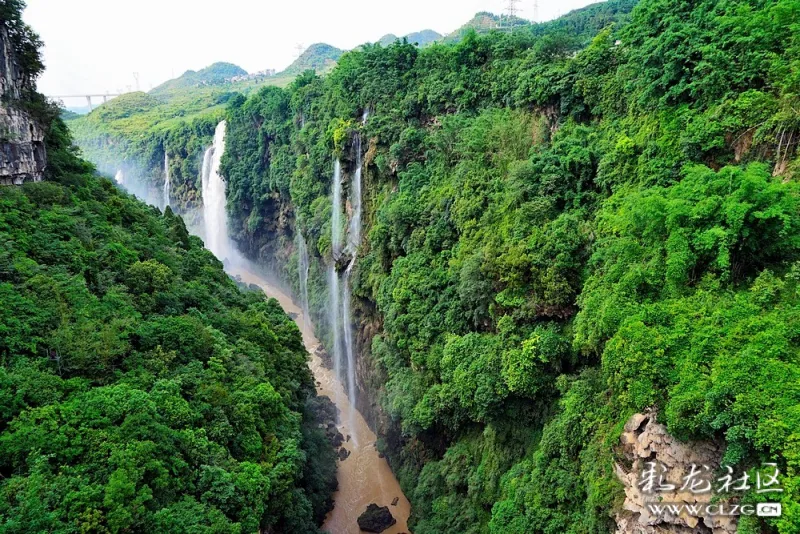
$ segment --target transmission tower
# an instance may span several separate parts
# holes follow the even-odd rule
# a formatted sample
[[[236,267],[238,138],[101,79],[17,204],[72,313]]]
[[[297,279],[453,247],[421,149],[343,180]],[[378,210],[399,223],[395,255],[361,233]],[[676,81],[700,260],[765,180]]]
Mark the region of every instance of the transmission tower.
[[[134,71],[133,76],[135,80],[136,88],[137,92],[140,91],[140,88],[139,73]]]
[[[534,0],[533,5],[533,22],[538,22],[539,16],[539,4],[538,0]]]
[[[515,24],[517,12],[517,5],[520,0],[507,0],[506,10],[507,16],[507,22],[508,26],[512,31]]]

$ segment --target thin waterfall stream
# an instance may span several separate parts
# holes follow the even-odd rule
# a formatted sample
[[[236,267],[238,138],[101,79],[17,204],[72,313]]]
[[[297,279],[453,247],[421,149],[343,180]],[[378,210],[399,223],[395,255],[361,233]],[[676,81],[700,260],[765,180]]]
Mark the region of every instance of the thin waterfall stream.
[[[171,184],[169,168],[169,159],[168,155],[165,150],[164,159],[164,176],[165,176],[163,188],[163,203],[165,208],[170,206],[170,199],[171,191],[170,193]]]

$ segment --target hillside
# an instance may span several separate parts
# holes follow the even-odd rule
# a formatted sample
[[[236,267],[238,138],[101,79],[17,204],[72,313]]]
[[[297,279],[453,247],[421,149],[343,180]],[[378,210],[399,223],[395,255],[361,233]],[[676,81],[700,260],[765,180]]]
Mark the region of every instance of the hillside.
[[[570,12],[554,20],[541,23],[532,23],[527,20],[519,18],[509,21],[506,17],[486,12],[477,13],[472,19],[458,29],[444,37],[442,41],[448,43],[457,43],[472,31],[482,35],[493,31],[507,31],[513,26],[514,31],[536,36],[554,36],[560,34],[562,38],[580,41],[592,38],[600,30],[623,19],[625,14],[630,12],[639,0],[610,0],[603,2],[599,2]]]
[[[470,31],[474,31],[478,33],[487,33],[493,30],[498,30],[510,26],[510,21],[505,17],[487,12],[479,12],[469,21],[454,31],[444,37],[443,41],[449,43],[457,42],[464,38]],[[515,27],[524,25],[529,23],[528,22],[518,18],[513,21]]]
[[[288,67],[277,76],[281,76],[298,75],[307,70],[313,70],[320,73],[329,71],[335,64],[344,52],[344,51],[327,44],[321,43],[317,43],[310,46]]]
[[[377,42],[383,46],[388,46],[392,44],[397,40],[405,39],[410,43],[423,47],[442,39],[443,36],[434,30],[427,29],[419,32],[415,32],[407,35],[401,38],[393,34],[388,34],[383,37]]]
[[[217,62],[198,71],[191,70],[187,71],[179,77],[168,81],[152,89],[150,93],[156,95],[176,90],[218,85],[222,84],[234,77],[248,75],[247,71],[231,63]]]
[[[0,42],[14,42],[4,32],[11,25],[20,39],[20,48],[3,46],[3,78],[12,72],[31,83],[18,105],[30,109],[43,133],[48,155],[43,181],[0,188],[0,474],[0,531],[12,533],[47,532],[210,532],[231,534],[262,531],[316,534],[332,503],[336,472],[334,450],[319,427],[327,403],[316,395],[300,331],[275,300],[267,300],[261,291],[241,287],[224,273],[222,265],[168,208],[163,213],[127,194],[79,158],[57,108],[35,92],[36,64],[41,65],[38,38],[21,20],[22,2],[0,5]],[[141,94],[129,97],[124,117],[151,110],[149,96]],[[18,149],[8,157],[19,165],[26,154]],[[1,115],[14,113],[5,97],[0,105]]]
[[[798,139],[800,4],[796,2],[641,0],[630,12],[631,2],[602,3],[525,31],[475,33],[452,45],[368,47],[345,54],[327,77],[304,76],[285,90],[271,88],[229,105],[227,151],[221,167],[228,184],[229,230],[248,255],[281,270],[300,296],[306,289],[316,328],[332,354],[344,352],[336,338],[337,284],[351,300],[359,408],[370,416],[413,509],[410,530],[417,534],[466,534],[701,532],[799,533],[800,339],[795,333],[800,313],[800,199]],[[705,479],[728,471],[754,479],[779,470],[784,491],[766,497],[754,488],[712,495],[726,502],[758,503],[771,498],[783,505],[781,518],[742,516],[724,528],[725,518],[652,516],[636,486],[647,461],[663,462],[675,471],[689,473],[692,454],[708,463]],[[308,250],[308,282],[298,270],[303,246]],[[701,505],[713,496],[681,496]],[[653,498],[671,502],[672,494],[656,493]]]

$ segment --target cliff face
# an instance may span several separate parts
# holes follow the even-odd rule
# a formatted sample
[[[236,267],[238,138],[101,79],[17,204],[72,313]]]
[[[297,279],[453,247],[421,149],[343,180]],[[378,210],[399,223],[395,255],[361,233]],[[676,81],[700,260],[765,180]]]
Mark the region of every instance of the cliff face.
[[[46,162],[46,156],[43,130],[21,106],[24,87],[24,77],[5,29],[0,28],[0,184],[4,185],[21,184],[28,181],[38,181],[42,180]]]
[[[667,481],[680,488],[682,479],[690,472],[692,465],[718,468],[722,452],[720,445],[709,442],[681,443],[669,434],[665,426],[657,423],[655,413],[633,415],[626,424],[620,440],[619,457],[623,460],[615,465],[616,475],[625,487],[625,499],[622,509],[616,513],[617,534],[688,534],[695,533],[718,534],[732,534],[736,532],[736,522],[734,517],[703,515],[690,515],[684,512],[679,515],[653,515],[647,504],[671,503],[691,505],[706,505],[711,502],[712,494],[677,490],[669,492],[652,494],[643,493],[640,487],[640,475],[648,462],[656,462],[668,469]]]

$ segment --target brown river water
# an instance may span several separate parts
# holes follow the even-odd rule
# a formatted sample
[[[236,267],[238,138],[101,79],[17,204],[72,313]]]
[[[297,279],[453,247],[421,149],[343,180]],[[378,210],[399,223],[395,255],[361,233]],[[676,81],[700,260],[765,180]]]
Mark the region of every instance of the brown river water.
[[[357,534],[361,532],[357,524],[357,518],[372,503],[388,507],[398,523],[383,532],[387,534],[409,533],[407,523],[410,513],[410,506],[386,460],[379,457],[375,444],[377,439],[358,410],[353,411],[353,417],[348,417],[352,408],[341,383],[337,379],[332,370],[326,368],[313,350],[321,343],[314,337],[313,331],[304,319],[302,311],[291,298],[258,274],[242,267],[232,267],[227,271],[245,283],[258,285],[268,297],[275,298],[286,312],[296,315],[295,321],[302,333],[305,346],[310,355],[309,365],[316,381],[318,394],[328,396],[338,407],[341,420],[337,426],[343,436],[356,436],[342,445],[350,452],[350,456],[339,463],[337,472],[338,490],[334,495],[335,507],[328,515],[322,528],[331,534]],[[396,497],[398,501],[394,507],[391,503]],[[349,428],[352,420],[354,428]]]

